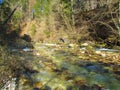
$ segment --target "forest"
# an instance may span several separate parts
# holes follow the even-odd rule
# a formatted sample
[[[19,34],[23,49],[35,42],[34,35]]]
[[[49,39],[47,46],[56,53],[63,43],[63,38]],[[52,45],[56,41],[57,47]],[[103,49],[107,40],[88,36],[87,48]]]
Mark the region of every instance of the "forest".
[[[120,36],[120,0],[0,0],[0,90],[120,90]]]

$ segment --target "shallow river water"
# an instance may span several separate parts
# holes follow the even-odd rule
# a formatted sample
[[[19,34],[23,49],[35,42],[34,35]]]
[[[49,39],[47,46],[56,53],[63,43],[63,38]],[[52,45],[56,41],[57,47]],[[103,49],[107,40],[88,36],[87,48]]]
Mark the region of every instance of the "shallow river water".
[[[16,53],[14,54],[19,56],[18,57],[24,58],[25,66],[27,68],[26,71],[22,71],[18,81],[14,83],[13,87],[16,87],[12,89],[8,89],[11,90],[120,90],[120,69],[117,69],[118,73],[116,74],[113,69],[112,67],[113,63],[110,67],[109,62],[108,64],[100,61],[101,60],[95,61],[92,57],[92,56],[97,59],[99,59],[99,57],[97,58],[95,54],[95,56],[91,54],[88,53],[86,48],[82,49],[80,49],[80,51],[74,47],[61,46],[54,44],[36,44],[35,47],[35,49],[33,50],[26,48],[20,51],[14,50],[11,52],[22,52],[20,53]],[[109,55],[102,52],[113,52],[109,54],[113,54],[119,54],[118,49],[116,53],[114,49],[113,51],[109,49],[97,49],[94,51],[98,54],[100,54],[100,57],[104,58],[104,61],[106,58],[107,60]],[[8,90],[4,88],[1,90]],[[76,52],[79,52],[79,54],[76,54]],[[117,64],[118,66],[119,68],[119,64]],[[92,59],[94,60],[89,60]]]

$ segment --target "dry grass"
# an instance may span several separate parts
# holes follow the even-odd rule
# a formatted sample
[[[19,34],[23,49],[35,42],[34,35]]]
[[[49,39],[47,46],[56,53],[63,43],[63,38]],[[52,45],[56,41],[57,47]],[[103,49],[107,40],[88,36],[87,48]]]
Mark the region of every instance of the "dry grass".
[[[25,27],[24,26],[20,35],[22,35],[26,34],[31,36],[32,40],[32,41],[39,42],[59,42],[59,39],[62,38],[64,38],[63,39],[67,37],[68,38],[70,42],[80,43],[86,41],[91,41],[102,42],[107,44],[109,41],[109,37],[117,37],[113,39],[111,44],[115,44],[114,40],[115,41],[118,43],[118,41],[119,41],[117,36],[119,36],[119,27],[117,21],[118,8],[117,3],[114,4],[110,4],[109,7],[103,7],[105,6],[98,8],[85,12],[81,11],[75,15],[75,26],[73,26],[71,26],[67,19],[69,19],[65,16],[63,16],[58,12],[54,12],[54,11],[49,15],[46,17],[42,17],[40,22],[38,22],[34,20],[30,22],[27,23]],[[31,31],[33,25],[34,27],[35,25],[35,30],[33,31]],[[31,34],[31,32],[34,32],[34,34]],[[73,27],[74,27],[74,31],[73,28]],[[117,0],[115,1],[117,2]]]

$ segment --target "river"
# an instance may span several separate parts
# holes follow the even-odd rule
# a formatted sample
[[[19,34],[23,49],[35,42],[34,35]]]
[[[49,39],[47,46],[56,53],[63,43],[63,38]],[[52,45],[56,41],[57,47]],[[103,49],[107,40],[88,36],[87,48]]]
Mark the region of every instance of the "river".
[[[120,80],[120,54],[119,50],[101,48],[97,49],[90,47],[82,47],[82,48],[76,45],[64,45],[50,44],[46,44],[36,43],[34,49],[25,48],[21,50],[14,49],[10,51],[17,56],[23,58],[24,63],[24,67],[27,69],[23,71],[22,70],[19,77],[16,77],[4,85],[1,90],[120,90],[120,84],[119,86]]]

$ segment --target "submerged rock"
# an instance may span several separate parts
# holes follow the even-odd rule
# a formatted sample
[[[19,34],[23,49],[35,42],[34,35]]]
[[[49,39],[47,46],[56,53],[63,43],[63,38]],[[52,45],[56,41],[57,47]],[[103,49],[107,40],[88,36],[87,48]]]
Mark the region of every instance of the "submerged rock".
[[[45,90],[50,90],[52,89],[48,86],[45,86]]]
[[[43,86],[42,82],[37,82],[33,84],[33,87],[35,87],[34,90],[41,90],[39,89]]]
[[[90,76],[91,78],[89,80],[90,85],[92,86],[96,84],[97,85],[101,86],[105,86],[109,83],[107,82],[111,82],[110,77],[109,77],[105,75],[93,73],[91,73]]]
[[[84,67],[89,71],[98,72],[102,72],[104,70],[99,66],[91,64],[88,64]]]
[[[72,86],[68,86],[67,89],[68,90],[72,90],[73,87]]]
[[[102,87],[98,85],[94,84],[91,88],[93,90],[104,90],[104,87]]]
[[[41,90],[39,88],[35,88],[32,90]]]
[[[90,90],[90,87],[86,85],[83,85],[79,87],[79,90]]]

